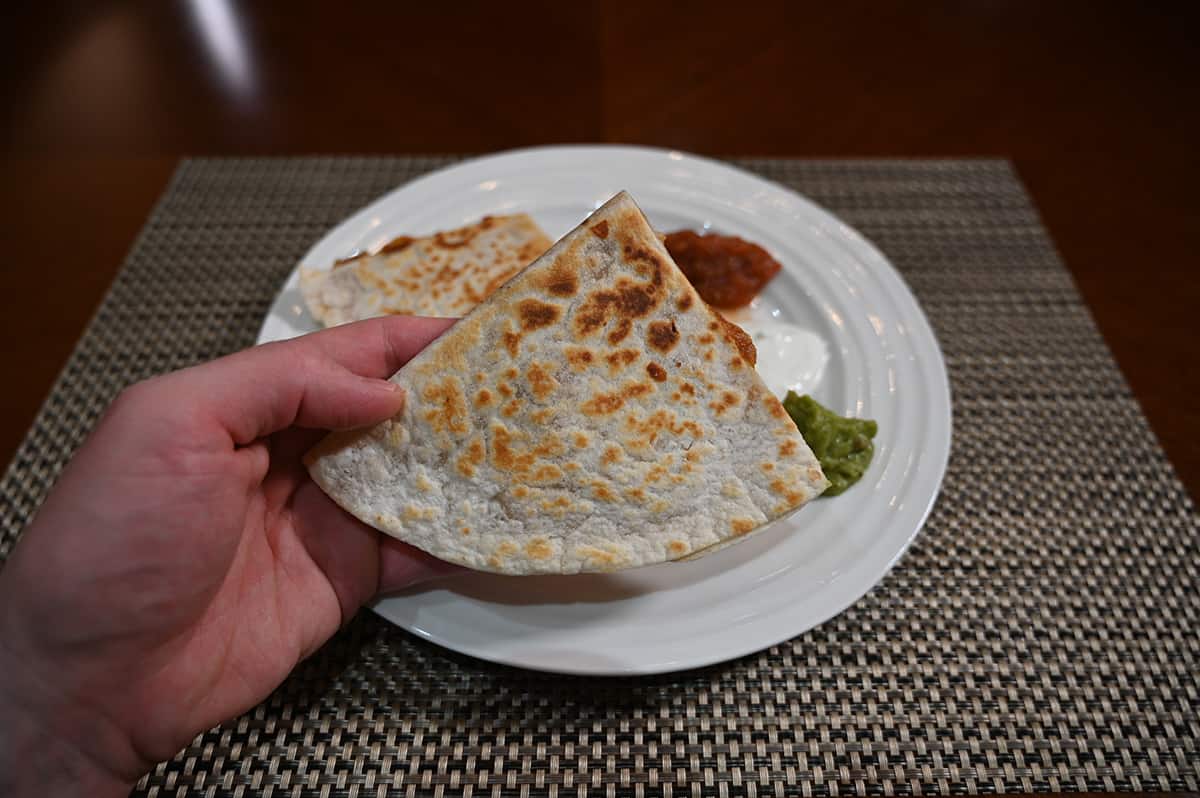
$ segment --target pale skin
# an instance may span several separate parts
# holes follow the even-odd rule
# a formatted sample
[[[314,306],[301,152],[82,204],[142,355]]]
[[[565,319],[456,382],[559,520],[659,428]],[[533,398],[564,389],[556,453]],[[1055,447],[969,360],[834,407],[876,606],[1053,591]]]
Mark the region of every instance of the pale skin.
[[[326,430],[361,427],[394,416],[403,406],[404,394],[385,379],[452,323],[437,319],[390,318],[367,321],[253,349],[138,384],[120,395],[70,463],[0,573],[0,789],[3,795],[123,795],[154,763],[171,757],[195,735],[256,705],[372,597],[446,575],[452,568],[382,535],[345,514],[309,480],[300,457]]]

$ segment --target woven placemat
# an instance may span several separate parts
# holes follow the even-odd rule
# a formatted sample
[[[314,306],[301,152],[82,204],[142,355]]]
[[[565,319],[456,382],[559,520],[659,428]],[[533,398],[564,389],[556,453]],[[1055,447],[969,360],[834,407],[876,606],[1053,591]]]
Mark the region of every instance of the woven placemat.
[[[656,678],[602,679],[555,677],[489,665],[425,644],[365,611],[254,711],[209,732],[138,785],[148,795],[413,795],[417,794],[778,795],[1200,788],[1200,535],[1197,513],[1158,446],[1010,166],[997,161],[817,162],[754,160],[741,165],[804,192],[870,237],[903,273],[934,325],[948,363],[955,406],[954,444],[942,494],[922,534],[899,566],[851,610],[788,643],[725,665]],[[278,287],[306,248],[342,218],[387,190],[450,160],[427,158],[196,159],[182,164],[2,481],[0,555],[5,555],[72,452],[115,393],[130,382],[250,345]]]

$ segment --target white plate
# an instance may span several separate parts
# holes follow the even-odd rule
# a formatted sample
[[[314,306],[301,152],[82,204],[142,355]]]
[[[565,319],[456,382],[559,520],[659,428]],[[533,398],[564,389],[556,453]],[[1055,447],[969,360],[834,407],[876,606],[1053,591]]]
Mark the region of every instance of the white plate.
[[[423,234],[473,221],[486,214],[528,211],[555,238],[620,189],[628,189],[660,231],[704,226],[764,245],[785,266],[757,302],[752,315],[797,323],[824,341],[830,357],[818,382],[803,387],[837,412],[878,420],[875,459],[862,481],[837,499],[822,499],[741,544],[695,562],[654,566],[616,574],[561,577],[504,577],[471,573],[439,587],[379,601],[374,610],[403,628],[450,649],[492,661],[541,670],[586,674],[650,674],[706,665],[757,651],[811,629],[854,603],[882,578],[917,534],[938,492],[950,448],[951,410],[947,375],[934,335],[910,291],[884,257],[856,231],[792,191],[727,165],[681,153],[641,148],[587,146],[523,150],[469,161],[407,184],[353,215],[325,236],[304,257],[303,264],[322,268],[359,249],[373,249],[398,234]],[[317,328],[301,301],[293,272],[264,323],[259,342],[291,337]]]

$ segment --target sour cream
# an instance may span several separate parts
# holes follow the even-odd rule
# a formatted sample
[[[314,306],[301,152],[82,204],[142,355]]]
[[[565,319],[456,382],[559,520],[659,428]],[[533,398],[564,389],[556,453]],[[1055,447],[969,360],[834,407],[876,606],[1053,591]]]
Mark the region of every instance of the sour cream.
[[[772,392],[782,398],[789,389],[801,394],[811,393],[819,386],[830,358],[829,347],[823,339],[812,331],[793,324],[773,319],[751,318],[736,321],[751,337],[757,350],[757,371]]]

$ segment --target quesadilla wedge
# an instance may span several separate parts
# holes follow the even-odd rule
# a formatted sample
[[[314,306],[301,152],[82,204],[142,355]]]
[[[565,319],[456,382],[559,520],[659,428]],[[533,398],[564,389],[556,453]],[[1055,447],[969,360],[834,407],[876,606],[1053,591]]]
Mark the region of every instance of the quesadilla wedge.
[[[302,268],[300,278],[301,291],[312,315],[326,327],[386,314],[456,317],[464,315],[553,243],[527,214],[505,216],[488,216],[473,224],[421,238],[399,237],[384,245],[379,251],[339,261],[329,270]]]
[[[820,466],[791,419],[754,370],[755,350],[747,334],[707,307],[677,268],[629,194],[620,193],[406,364],[392,379],[408,393],[400,415],[369,429],[331,435],[307,456],[312,478],[342,507],[371,526],[446,560],[480,570],[509,574],[561,574],[615,570],[679,559],[743,538],[819,495],[827,483]]]

